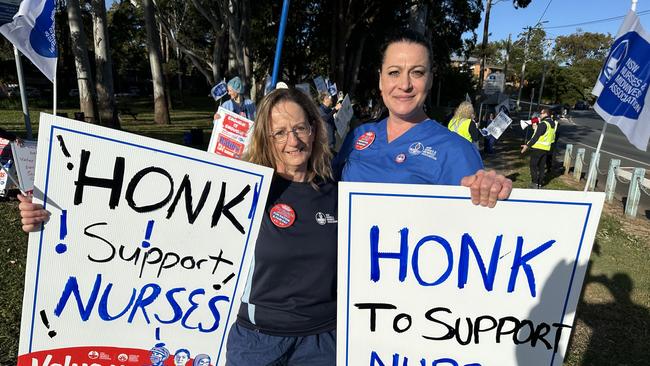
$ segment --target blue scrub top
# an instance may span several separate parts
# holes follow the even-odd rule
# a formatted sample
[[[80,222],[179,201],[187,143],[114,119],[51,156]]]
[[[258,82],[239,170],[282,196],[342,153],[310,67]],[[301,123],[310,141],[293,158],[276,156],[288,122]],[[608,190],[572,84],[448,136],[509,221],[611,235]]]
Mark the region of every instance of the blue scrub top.
[[[348,135],[333,163],[335,173],[341,181],[451,185],[459,185],[462,178],[473,174],[483,166],[480,154],[470,142],[434,121],[429,119],[422,121],[391,142],[387,139],[387,119],[374,123],[369,123],[360,126]]]

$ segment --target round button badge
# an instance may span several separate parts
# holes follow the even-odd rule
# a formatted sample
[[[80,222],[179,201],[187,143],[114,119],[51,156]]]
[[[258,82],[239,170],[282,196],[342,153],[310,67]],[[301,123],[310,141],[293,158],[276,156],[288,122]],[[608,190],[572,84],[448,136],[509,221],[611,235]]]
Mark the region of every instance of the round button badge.
[[[294,211],[292,207],[286,204],[280,203],[275,205],[271,208],[269,216],[271,220],[274,225],[280,228],[287,228],[291,226],[295,221],[296,216]]]
[[[374,141],[375,137],[375,133],[371,131],[369,131],[360,136],[357,140],[355,144],[355,149],[358,150],[363,150],[369,147]]]
[[[406,157],[407,156],[403,153],[399,153],[395,158],[395,162],[398,163],[403,163],[405,161]]]

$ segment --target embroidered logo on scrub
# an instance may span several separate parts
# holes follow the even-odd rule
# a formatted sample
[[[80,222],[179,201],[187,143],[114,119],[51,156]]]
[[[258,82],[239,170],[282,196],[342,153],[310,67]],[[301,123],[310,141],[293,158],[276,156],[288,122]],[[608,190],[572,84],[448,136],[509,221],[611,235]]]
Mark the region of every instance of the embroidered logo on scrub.
[[[275,205],[271,208],[269,216],[271,220],[274,225],[280,228],[287,228],[291,226],[295,221],[296,216],[293,208],[288,205],[281,203]]]
[[[320,225],[330,224],[337,223],[337,219],[332,215],[326,213],[318,212],[317,212],[315,216],[316,222]]]
[[[358,150],[363,150],[369,147],[374,141],[375,137],[375,133],[371,131],[369,131],[360,136],[357,140],[355,144],[355,149]]]
[[[420,142],[416,142],[412,144],[411,144],[408,150],[410,155],[416,156],[419,155],[425,156],[431,159],[436,160],[437,160],[437,151],[428,146],[426,147]]]

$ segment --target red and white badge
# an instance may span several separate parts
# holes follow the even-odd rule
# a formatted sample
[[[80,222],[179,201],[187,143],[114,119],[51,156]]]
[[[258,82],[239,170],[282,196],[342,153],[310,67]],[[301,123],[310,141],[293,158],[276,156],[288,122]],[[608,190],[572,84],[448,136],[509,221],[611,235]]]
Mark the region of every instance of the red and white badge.
[[[280,203],[275,205],[271,208],[269,216],[271,220],[274,225],[280,228],[287,228],[291,226],[295,221],[296,216],[293,208],[286,204]]]
[[[395,158],[395,162],[398,163],[403,163],[405,161],[406,157],[407,156],[403,153],[399,153]]]
[[[357,140],[355,144],[355,149],[358,150],[363,150],[367,148],[374,142],[375,138],[375,133],[371,131],[369,131],[360,136]]]

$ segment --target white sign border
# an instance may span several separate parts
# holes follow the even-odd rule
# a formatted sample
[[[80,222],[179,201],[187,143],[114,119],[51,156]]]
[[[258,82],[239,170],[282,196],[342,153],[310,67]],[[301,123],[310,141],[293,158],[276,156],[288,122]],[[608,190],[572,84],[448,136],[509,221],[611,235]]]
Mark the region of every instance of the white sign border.
[[[258,203],[259,194],[264,181],[264,175],[249,171],[224,165],[222,164],[156,148],[142,145],[131,142],[124,141],[87,132],[56,125],[57,120],[53,119],[50,126],[48,146],[48,150],[43,197],[43,207],[47,210],[47,202],[49,183],[51,160],[53,153],[54,145],[58,142],[54,141],[55,130],[60,130],[75,134],[78,134],[111,142],[130,146],[190,160],[201,163],[256,176],[260,179],[254,190],[254,196],[249,215],[250,221],[250,225],[248,229],[246,241],[239,265],[239,272],[237,276],[237,281],[234,286],[232,299],[236,298],[237,290],[239,286],[239,280],[243,278],[241,271],[244,266],[243,262],[246,257],[250,243],[250,238],[254,222],[253,218],[255,214]],[[34,288],[29,339],[28,354],[33,352],[33,343],[35,320],[37,316],[36,311],[36,304],[38,297],[39,281],[44,229],[42,224],[39,234],[39,244],[34,279]],[[222,352],[224,348],[224,342],[227,338],[226,332],[230,327],[224,326],[221,342],[214,365],[218,365],[222,356]],[[235,303],[239,304],[238,300],[231,302],[225,324],[229,324],[232,311]],[[27,281],[24,288],[28,288]],[[247,274],[244,274],[244,281]],[[242,287],[246,287],[244,283]]]
[[[337,326],[339,337],[344,337],[344,350],[339,349],[337,341],[337,361],[343,358],[344,366],[349,366],[350,294],[350,281],[351,265],[350,261],[351,241],[351,216],[353,196],[398,197],[461,200],[472,200],[470,195],[439,195],[396,193],[386,193],[382,192],[381,184],[367,183],[361,183],[368,186],[372,185],[379,187],[373,192],[367,192],[359,190],[359,183],[345,183],[339,190],[339,210],[345,206],[340,203],[347,203],[348,207],[343,212],[339,212],[339,222],[347,221],[347,232],[344,236],[346,240],[342,240],[341,230],[339,228],[339,249],[343,243],[347,251],[345,258],[339,258],[339,273],[342,259],[345,261],[346,269],[344,306],[338,305],[339,309],[344,308],[345,315],[337,311],[337,319],[344,317],[345,321],[337,320]],[[565,319],[575,278],[576,270],[579,264],[579,260],[587,232],[589,221],[594,203],[590,202],[538,200],[521,198],[510,198],[497,204],[505,204],[506,202],[548,204],[580,206],[586,206],[585,220],[580,236],[580,243],[575,257],[561,316],[560,322]],[[557,350],[553,350],[549,366],[553,366],[556,359]],[[597,210],[593,213],[600,213],[602,209],[602,204],[595,207]],[[339,290],[339,304],[343,299]],[[343,322],[345,328],[343,332],[340,326]],[[340,356],[343,351],[345,354],[344,358]],[[575,300],[577,305],[579,293]],[[410,185],[399,185],[407,187]],[[576,323],[574,318],[572,324]],[[347,193],[347,197],[343,196]]]

